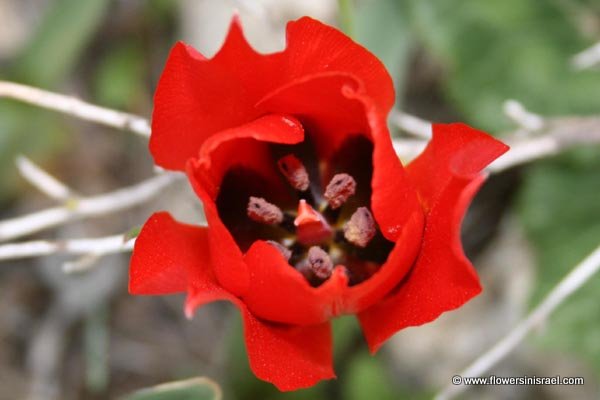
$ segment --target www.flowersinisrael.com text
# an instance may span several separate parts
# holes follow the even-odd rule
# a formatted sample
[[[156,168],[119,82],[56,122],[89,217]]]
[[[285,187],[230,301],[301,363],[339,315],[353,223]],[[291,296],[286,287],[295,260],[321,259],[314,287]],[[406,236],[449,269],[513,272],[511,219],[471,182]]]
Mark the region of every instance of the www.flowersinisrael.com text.
[[[455,385],[584,385],[584,377],[563,377],[558,375],[550,377],[546,376],[535,376],[505,377],[493,375],[482,377],[465,377],[458,375],[452,376],[452,383]]]

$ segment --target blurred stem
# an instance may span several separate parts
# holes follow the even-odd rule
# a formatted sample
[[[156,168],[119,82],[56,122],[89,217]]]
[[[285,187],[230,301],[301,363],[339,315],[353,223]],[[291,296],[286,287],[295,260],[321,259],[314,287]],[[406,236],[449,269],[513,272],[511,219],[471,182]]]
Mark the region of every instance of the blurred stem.
[[[109,310],[107,305],[103,304],[86,318],[84,324],[84,336],[86,363],[86,387],[93,393],[101,393],[105,391],[108,385],[109,375],[108,357],[109,343],[109,330],[108,326],[109,320]]]
[[[347,372],[352,362],[360,351],[364,349],[365,343],[362,333],[359,329],[351,329],[350,336],[341,349],[336,349],[336,354],[335,360],[337,380],[326,380],[325,388],[328,399],[335,400],[339,400],[343,399],[343,393],[342,389]]]
[[[340,23],[341,30],[352,38],[354,38],[353,9],[353,4],[352,0],[338,0]]]

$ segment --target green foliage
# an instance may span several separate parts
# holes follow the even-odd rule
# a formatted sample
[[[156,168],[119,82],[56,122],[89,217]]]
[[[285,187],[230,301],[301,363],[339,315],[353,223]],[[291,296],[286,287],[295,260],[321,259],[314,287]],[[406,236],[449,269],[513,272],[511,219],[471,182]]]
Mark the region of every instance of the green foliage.
[[[221,390],[217,384],[209,379],[202,377],[185,380],[172,382],[140,390],[123,398],[123,400],[220,400],[222,397]]]
[[[144,83],[146,66],[145,65],[145,58],[139,43],[132,41],[119,44],[106,55],[106,57],[99,62],[97,73],[94,81],[94,98],[101,104],[119,109],[129,109],[136,104],[150,97],[150,94],[146,92]]]
[[[502,103],[508,98],[515,98],[537,112],[551,114],[590,113],[595,112],[600,108],[600,74],[592,71],[584,72],[573,71],[569,63],[570,57],[592,43],[583,38],[578,26],[577,15],[567,13],[561,6],[562,2],[542,2],[535,0],[461,0],[455,1],[411,0],[411,15],[415,31],[419,38],[443,66],[445,75],[444,84],[453,106],[461,110],[469,121],[485,129],[494,130],[507,128],[507,122],[501,112]]]
[[[102,19],[109,3],[109,0],[57,0],[51,7],[43,22],[20,58],[16,61],[3,79],[9,79],[50,89],[55,87],[71,74],[80,58],[81,53],[90,42]],[[35,159],[44,158],[62,148],[65,143],[65,126],[61,123],[64,118],[53,113],[15,102],[1,99],[0,104],[0,202],[13,192],[17,178],[13,164],[16,154],[23,153]]]
[[[354,13],[354,35],[356,40],[370,50],[383,62],[393,78],[398,100],[400,100],[403,88],[412,36],[410,30],[410,26],[408,22],[408,0],[378,0],[362,2]]]
[[[26,51],[16,65],[17,75],[23,81],[46,88],[52,88],[58,83],[64,80],[78,62],[85,47],[92,39],[104,16],[109,4],[109,0],[56,0],[52,6]]]
[[[397,393],[394,392],[392,383],[390,377],[383,364],[378,359],[371,357],[367,352],[363,352],[357,356],[350,366],[344,379],[345,384],[343,388],[344,399],[351,400],[375,399],[382,400],[392,400],[398,398]]]
[[[531,240],[537,250],[538,260],[538,282],[533,301],[535,305],[544,296],[578,263],[600,243],[600,158],[597,149],[587,149],[573,154],[563,156],[553,162],[546,162],[532,167],[527,175],[519,205],[520,212]],[[535,340],[549,351],[568,350],[586,359],[600,372],[600,317],[598,305],[598,294],[600,290],[600,276],[596,276],[557,310],[548,323],[548,330]]]

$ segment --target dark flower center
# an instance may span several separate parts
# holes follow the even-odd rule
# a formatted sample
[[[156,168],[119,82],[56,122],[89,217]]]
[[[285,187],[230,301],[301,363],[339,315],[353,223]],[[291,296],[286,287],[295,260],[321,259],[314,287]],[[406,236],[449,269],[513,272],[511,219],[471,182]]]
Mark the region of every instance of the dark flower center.
[[[326,167],[311,160],[299,146],[278,146],[273,149],[275,166],[291,192],[283,195],[269,185],[256,174],[242,168],[232,168],[224,177],[217,201],[217,206],[222,219],[242,249],[246,250],[252,242],[258,239],[266,240],[280,252],[290,265],[300,271],[313,286],[318,286],[329,278],[335,266],[340,265],[345,267],[351,285],[362,282],[375,273],[386,259],[393,245],[382,236],[370,210],[372,163],[372,143],[361,135],[346,141]],[[322,191],[320,175],[331,175]],[[246,223],[240,220],[241,212],[245,212]],[[241,203],[239,196],[246,196],[245,204]]]

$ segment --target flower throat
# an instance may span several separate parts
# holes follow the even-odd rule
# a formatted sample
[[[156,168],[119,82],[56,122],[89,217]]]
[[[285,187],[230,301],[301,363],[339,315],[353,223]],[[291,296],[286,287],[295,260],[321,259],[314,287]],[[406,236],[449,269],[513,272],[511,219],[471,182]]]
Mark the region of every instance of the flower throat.
[[[318,286],[330,277],[334,268],[339,265],[343,266],[349,278],[350,285],[355,285],[367,279],[378,270],[387,257],[393,244],[384,238],[378,228],[369,206],[370,198],[370,176],[372,145],[368,139],[361,137],[351,141],[340,149],[340,157],[344,159],[344,151],[349,153],[345,169],[343,164],[335,166],[337,171],[328,181],[324,190],[320,188],[320,181],[311,175],[318,174],[318,169],[307,170],[311,160],[304,162],[302,152],[283,148],[283,155],[275,157],[277,169],[296,198],[296,204],[290,203],[280,207],[280,203],[272,199],[275,195],[264,189],[253,193],[251,187],[237,192],[239,196],[248,192],[245,207],[245,217],[252,223],[242,229],[243,223],[238,222],[238,230],[248,234],[254,230],[253,239],[262,238],[276,248],[291,266],[299,271],[312,286]],[[235,179],[239,184],[257,179],[248,176]],[[369,153],[368,168],[364,168],[365,158],[362,153]],[[365,178],[365,169],[370,171]],[[354,158],[363,162],[352,162]],[[241,216],[238,209],[234,214]]]

